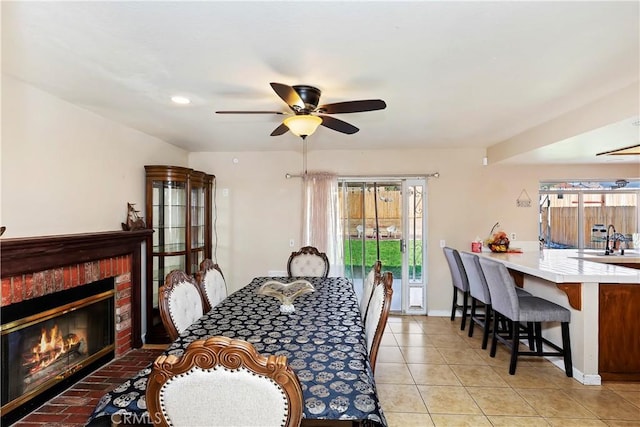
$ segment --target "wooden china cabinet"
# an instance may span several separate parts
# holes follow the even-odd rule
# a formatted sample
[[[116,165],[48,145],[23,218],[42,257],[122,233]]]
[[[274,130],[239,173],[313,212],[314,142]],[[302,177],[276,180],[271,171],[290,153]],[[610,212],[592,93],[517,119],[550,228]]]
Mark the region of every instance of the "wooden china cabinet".
[[[164,283],[165,278],[171,270],[179,269],[193,275],[197,272],[201,261],[206,258],[211,258],[212,245],[211,236],[212,212],[212,189],[215,176],[184,167],[157,165],[146,165],[146,224],[154,230],[146,245],[146,266],[147,278],[146,295],[147,343],[159,343],[170,342],[162,323],[158,306],[159,289]]]

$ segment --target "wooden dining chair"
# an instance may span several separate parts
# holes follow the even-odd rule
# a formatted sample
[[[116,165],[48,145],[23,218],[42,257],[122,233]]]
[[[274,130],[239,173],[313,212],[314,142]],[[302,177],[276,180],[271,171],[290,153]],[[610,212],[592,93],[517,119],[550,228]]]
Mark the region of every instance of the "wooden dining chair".
[[[367,275],[363,283],[363,293],[359,304],[360,308],[360,312],[363,322],[365,322],[367,310],[371,297],[373,291],[374,285],[379,278],[380,274],[381,274],[382,264],[380,260],[379,260],[374,263],[372,268]]]
[[[287,269],[289,277],[327,277],[329,273],[329,260],[324,252],[319,252],[318,249],[312,246],[305,246],[298,251],[292,252],[288,260]]]
[[[159,308],[162,321],[165,328],[171,339],[174,340],[178,338],[179,334],[201,317],[204,313],[204,304],[202,296],[198,286],[194,278],[188,275],[183,270],[173,270],[166,276],[165,283],[159,290]]]
[[[218,264],[214,263],[211,259],[207,258],[200,263],[200,269],[196,275],[196,280],[204,299],[204,311],[207,312],[217,305],[227,297],[228,291],[225,279],[221,269]]]
[[[386,325],[390,308],[393,291],[392,287],[393,283],[393,276],[391,272],[386,272],[379,276],[374,286],[369,304],[367,310],[366,319],[364,323],[367,346],[372,371],[375,371],[375,367],[378,351]]]
[[[180,358],[174,355],[163,355],[157,358],[153,365],[146,389],[146,401],[151,420],[155,426],[225,426],[272,426],[299,427],[303,413],[303,398],[301,385],[297,376],[288,364],[286,356],[280,355],[261,356],[252,344],[246,341],[219,336],[193,341]]]

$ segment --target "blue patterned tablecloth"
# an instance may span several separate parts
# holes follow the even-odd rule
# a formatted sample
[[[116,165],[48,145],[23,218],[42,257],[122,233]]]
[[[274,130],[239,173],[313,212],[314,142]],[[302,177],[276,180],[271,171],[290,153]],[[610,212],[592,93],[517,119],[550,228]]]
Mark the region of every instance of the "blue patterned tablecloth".
[[[305,419],[345,420],[366,421],[373,425],[387,426],[377,397],[376,388],[367,354],[364,329],[359,312],[357,299],[351,283],[346,278],[307,278],[316,288],[315,292],[298,296],[294,302],[295,313],[282,314],[279,309],[280,303],[274,297],[256,294],[258,289],[266,280],[293,281],[283,277],[258,277],[245,287],[232,294],[185,331],[167,350],[168,354],[181,355],[190,342],[216,335],[246,340],[252,343],[261,354],[285,355],[299,378],[303,389]],[[95,425],[107,420],[117,420],[126,424],[144,424],[149,421],[145,398],[147,378],[151,370],[149,366],[102,398],[89,419],[88,424]]]

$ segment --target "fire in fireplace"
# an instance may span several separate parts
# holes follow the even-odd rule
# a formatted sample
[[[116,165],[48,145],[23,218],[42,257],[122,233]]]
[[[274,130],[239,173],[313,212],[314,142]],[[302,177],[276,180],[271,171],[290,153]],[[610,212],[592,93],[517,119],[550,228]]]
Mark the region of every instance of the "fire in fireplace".
[[[27,350],[23,353],[22,366],[25,373],[24,383],[26,392],[38,384],[61,371],[65,371],[68,365],[76,360],[80,360],[87,352],[85,327],[79,328],[84,331],[79,334],[77,326],[63,327],[66,333],[62,333],[57,320],[50,329],[47,324],[41,327],[41,333],[34,346],[27,345]]]
[[[78,288],[31,300],[25,305],[12,305],[9,315],[15,318],[2,325],[1,339],[2,355],[2,410],[4,414],[22,406],[37,396],[96,361],[109,354],[113,357],[115,332],[114,331],[114,279],[109,278]],[[3,311],[3,323],[7,320]]]

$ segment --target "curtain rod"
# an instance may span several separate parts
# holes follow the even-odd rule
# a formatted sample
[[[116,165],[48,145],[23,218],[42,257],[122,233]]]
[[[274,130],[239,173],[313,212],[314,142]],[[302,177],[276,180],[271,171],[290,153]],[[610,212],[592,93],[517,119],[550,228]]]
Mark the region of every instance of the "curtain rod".
[[[382,179],[405,178],[439,178],[440,176],[439,172],[433,172],[435,173],[421,174],[396,174],[385,177],[376,177],[356,175],[341,175],[339,180],[345,179],[350,180],[361,180]],[[307,174],[294,174],[286,173],[285,176],[286,179],[295,178],[302,178]]]

